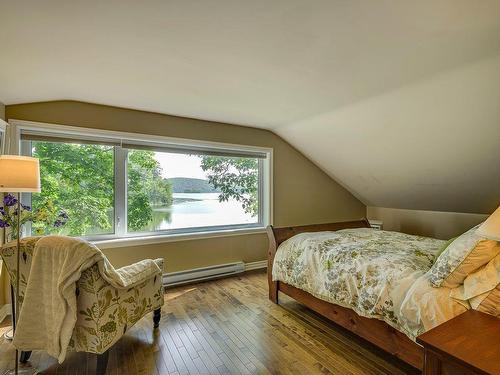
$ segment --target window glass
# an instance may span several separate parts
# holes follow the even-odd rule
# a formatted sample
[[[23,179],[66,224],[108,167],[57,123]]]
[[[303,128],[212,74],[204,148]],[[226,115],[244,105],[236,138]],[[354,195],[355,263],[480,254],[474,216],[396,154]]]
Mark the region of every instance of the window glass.
[[[105,145],[34,141],[23,141],[31,143],[31,155],[40,159],[41,194],[31,194],[31,205],[34,213],[38,215],[32,226],[32,234],[59,234],[75,236],[84,236],[114,233],[114,147]],[[62,220],[65,224],[61,225]]]
[[[127,167],[128,175],[128,232],[151,232],[174,229],[253,224],[259,223],[259,160],[255,158],[211,156],[206,156],[139,150],[129,150]]]

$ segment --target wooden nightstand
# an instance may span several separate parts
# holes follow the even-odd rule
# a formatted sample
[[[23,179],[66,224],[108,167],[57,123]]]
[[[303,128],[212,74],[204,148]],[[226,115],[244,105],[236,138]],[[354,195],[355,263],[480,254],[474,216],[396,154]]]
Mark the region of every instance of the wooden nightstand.
[[[428,375],[448,375],[455,374],[459,375],[476,374],[500,374],[500,318],[496,317],[473,310],[470,310],[417,337],[417,342],[424,346],[424,354],[425,358],[423,374]]]

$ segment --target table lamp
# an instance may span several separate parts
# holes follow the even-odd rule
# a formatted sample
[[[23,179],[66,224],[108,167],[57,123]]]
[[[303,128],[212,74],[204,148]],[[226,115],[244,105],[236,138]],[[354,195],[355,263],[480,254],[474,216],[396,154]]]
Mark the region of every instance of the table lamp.
[[[500,241],[500,207],[498,207],[487,219],[485,222],[483,222],[476,232],[480,236],[495,240]]]
[[[17,193],[17,250],[15,288],[15,318],[13,324],[15,336],[15,328],[19,318],[20,310],[19,296],[20,280],[19,274],[20,264],[20,236],[21,234],[20,221],[21,206],[20,197],[21,192],[41,192],[40,179],[39,159],[29,157],[9,155],[2,155],[0,158],[0,192]],[[16,347],[15,369],[11,370],[7,370],[6,374],[32,373],[35,371],[32,368],[19,370],[19,352]]]

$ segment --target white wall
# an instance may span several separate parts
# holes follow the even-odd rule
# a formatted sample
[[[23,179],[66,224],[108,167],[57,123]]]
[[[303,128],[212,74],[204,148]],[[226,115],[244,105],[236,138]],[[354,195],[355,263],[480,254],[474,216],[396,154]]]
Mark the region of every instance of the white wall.
[[[398,209],[375,207],[368,206],[367,209],[367,218],[372,219],[383,220],[383,229],[443,239],[448,239],[458,236],[486,219],[489,215],[476,214],[415,210]]]
[[[490,213],[500,204],[500,55],[472,63],[395,90],[290,126],[279,129],[278,133],[351,191],[367,206],[420,210],[478,213]]]

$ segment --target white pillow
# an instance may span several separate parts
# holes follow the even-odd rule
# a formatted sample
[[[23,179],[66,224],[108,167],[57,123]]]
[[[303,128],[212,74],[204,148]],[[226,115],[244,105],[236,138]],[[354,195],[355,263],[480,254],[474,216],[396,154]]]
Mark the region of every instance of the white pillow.
[[[498,255],[486,265],[477,271],[469,275],[465,280],[463,286],[452,290],[450,296],[456,299],[463,300],[469,300],[471,307],[477,310],[497,316],[500,316],[500,255]]]

